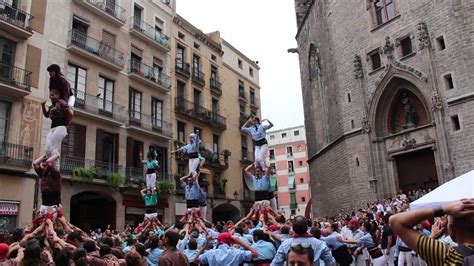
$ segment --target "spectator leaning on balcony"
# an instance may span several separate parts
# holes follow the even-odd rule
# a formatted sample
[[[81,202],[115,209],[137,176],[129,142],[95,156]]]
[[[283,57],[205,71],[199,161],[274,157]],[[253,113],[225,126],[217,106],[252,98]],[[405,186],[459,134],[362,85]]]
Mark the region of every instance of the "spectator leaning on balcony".
[[[58,64],[53,64],[49,66],[48,66],[47,70],[49,73],[50,78],[49,87],[50,90],[55,89],[59,91],[61,98],[62,99],[66,101],[69,106],[69,107],[73,108],[75,104],[75,97],[69,83],[62,73],[60,68]],[[72,110],[71,108],[71,112],[72,114]]]

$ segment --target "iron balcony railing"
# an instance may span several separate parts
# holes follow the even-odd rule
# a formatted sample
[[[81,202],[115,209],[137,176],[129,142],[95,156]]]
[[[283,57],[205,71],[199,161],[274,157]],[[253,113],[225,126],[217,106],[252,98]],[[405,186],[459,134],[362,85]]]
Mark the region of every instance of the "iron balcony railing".
[[[105,60],[118,66],[123,67],[124,65],[124,53],[119,50],[114,48],[108,44],[102,41],[100,41],[88,36],[82,32],[78,30],[72,29],[74,30],[69,31],[69,44],[74,45],[86,51],[99,57],[100,58]]]
[[[151,25],[145,22],[139,18],[134,17],[130,17],[132,22],[131,28],[140,32],[146,36],[162,46],[166,47],[168,49],[170,48],[169,39],[169,37],[163,33],[157,30]]]
[[[150,116],[134,110],[129,110],[129,117],[128,124],[136,126],[141,127],[147,130],[152,131],[171,137],[171,123],[162,120],[161,117]]]
[[[61,159],[60,165],[61,173],[68,175],[72,175],[74,170],[77,168],[95,168],[97,172],[97,178],[102,179],[106,179],[107,175],[111,173],[118,173],[124,176],[124,168],[120,165],[112,163],[87,159],[73,156],[63,155]]]
[[[91,113],[98,114],[103,116],[110,117],[123,123],[126,119],[125,113],[126,113],[125,107],[117,104],[111,101],[105,99],[99,95],[94,95],[88,94],[82,91],[75,91],[76,102],[75,106],[79,109],[85,110]]]
[[[18,67],[0,63],[0,82],[2,82],[10,84],[19,88],[25,91],[30,91],[31,79],[32,72],[22,69]]]
[[[247,151],[249,150],[245,147],[242,147],[241,150],[242,152],[242,156],[241,161],[244,162],[254,162],[254,153],[251,151]]]
[[[157,68],[152,67],[141,62],[137,60],[131,59],[133,60],[129,60],[129,73],[134,73],[146,79],[163,87],[168,88],[170,87],[170,77],[164,74]]]
[[[126,10],[115,3],[115,1],[105,0],[84,0],[86,1],[93,5],[107,14],[108,14],[119,20],[124,23],[126,22]]]
[[[219,78],[211,77],[210,80],[210,86],[211,90],[212,90],[220,94],[222,94],[222,90],[221,88],[222,86],[218,79]]]
[[[127,167],[126,166],[125,171],[126,182],[136,183],[137,184],[141,183],[145,183],[145,176],[146,170],[142,167],[143,168],[137,167]],[[157,181],[162,180],[166,180],[171,181],[174,179],[174,175],[168,173],[164,173],[159,171],[156,172],[157,180]]]
[[[188,77],[190,76],[190,64],[183,61],[183,59],[177,58],[176,59],[176,63],[175,70],[179,73]]]
[[[189,116],[195,118],[216,128],[222,130],[226,130],[226,118],[212,111],[185,99],[181,97],[175,97],[175,109],[176,111]]]
[[[197,68],[193,68],[192,75],[192,80],[203,86],[204,86],[205,82],[205,74]]]
[[[0,163],[12,166],[23,167],[30,167],[33,159],[33,148],[31,147],[0,141]]]
[[[228,167],[228,156],[227,156],[223,153],[214,152],[210,150],[204,149],[205,150],[200,150],[200,154],[206,159],[206,164],[210,165],[211,167],[223,169],[227,169]]]
[[[0,1],[0,19],[9,23],[16,26],[26,30],[29,30],[31,21],[34,17],[26,12],[16,8],[3,1]]]

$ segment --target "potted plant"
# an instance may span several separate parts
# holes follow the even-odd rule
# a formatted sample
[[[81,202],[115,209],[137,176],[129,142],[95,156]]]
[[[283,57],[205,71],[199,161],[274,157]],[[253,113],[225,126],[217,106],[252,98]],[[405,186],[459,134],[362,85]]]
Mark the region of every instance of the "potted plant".
[[[175,191],[175,184],[168,180],[158,180],[156,183],[157,194],[173,194]]]
[[[83,181],[88,182],[92,182],[93,179],[98,177],[98,174],[96,169],[92,167],[88,168],[76,167],[72,172],[72,179],[75,180]]]
[[[108,174],[106,178],[107,183],[111,188],[116,189],[121,185],[124,183],[124,178],[121,174],[114,172],[112,172]]]

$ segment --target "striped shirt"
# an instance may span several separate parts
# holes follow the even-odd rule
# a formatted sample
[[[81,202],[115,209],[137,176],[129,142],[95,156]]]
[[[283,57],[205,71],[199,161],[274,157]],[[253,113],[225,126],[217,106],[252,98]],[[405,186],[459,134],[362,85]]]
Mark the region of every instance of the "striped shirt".
[[[416,250],[422,259],[429,265],[463,265],[464,261],[464,257],[460,254],[452,247],[445,244],[439,241],[426,236],[420,234],[417,241]]]

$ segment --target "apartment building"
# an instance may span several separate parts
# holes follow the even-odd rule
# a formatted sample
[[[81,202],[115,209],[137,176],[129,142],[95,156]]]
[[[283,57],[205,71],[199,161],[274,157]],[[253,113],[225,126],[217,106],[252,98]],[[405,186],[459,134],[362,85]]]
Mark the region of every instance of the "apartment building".
[[[267,132],[267,139],[269,143],[269,163],[272,170],[271,184],[274,191],[277,191],[277,195],[278,209],[284,212],[286,216],[295,215],[305,215],[306,208],[311,199],[311,195],[309,186],[310,178],[307,163],[307,155],[305,129],[304,126],[300,126]]]
[[[40,103],[48,97],[48,64],[59,64],[76,94],[75,115],[62,146],[61,169],[63,177],[62,203],[65,216],[75,224],[85,229],[107,226],[122,228],[126,224],[135,224],[143,219],[144,207],[139,193],[140,181],[145,174],[138,153],[145,152],[151,144],[157,147],[160,166],[158,180],[165,188],[175,184],[176,176],[186,172],[187,163],[184,158],[170,158],[169,154],[191,130],[200,128],[204,143],[202,154],[206,159],[211,173],[201,175],[203,183],[210,193],[210,205],[215,207],[230,202],[235,205],[234,216],[224,217],[231,219],[240,212],[243,198],[240,162],[228,136],[233,131],[240,135],[236,116],[233,123],[228,122],[237,111],[227,109],[225,99],[238,103],[237,99],[225,94],[238,86],[219,79],[219,72],[224,70],[221,39],[213,40],[205,34],[198,37],[191,32],[197,29],[188,22],[186,28],[178,23],[182,19],[176,14],[175,1],[163,0],[80,0],[60,1],[32,0],[0,1],[0,176],[2,183],[0,190],[0,219],[7,221],[5,229],[29,223],[33,209],[40,201],[36,176],[31,169],[31,161],[42,153],[51,120],[42,117]],[[180,189],[175,193],[160,193],[158,203],[158,215],[164,222],[173,223],[183,201]],[[189,78],[178,66],[177,44],[188,46],[189,57],[195,54],[201,58],[183,62],[193,62],[193,69],[188,64]],[[178,82],[187,83],[189,95],[183,96]],[[187,41],[178,41],[180,34],[186,34]],[[233,184],[235,175],[241,184]],[[192,109],[190,113],[185,112],[185,108]],[[225,204],[222,213],[227,213]]]

